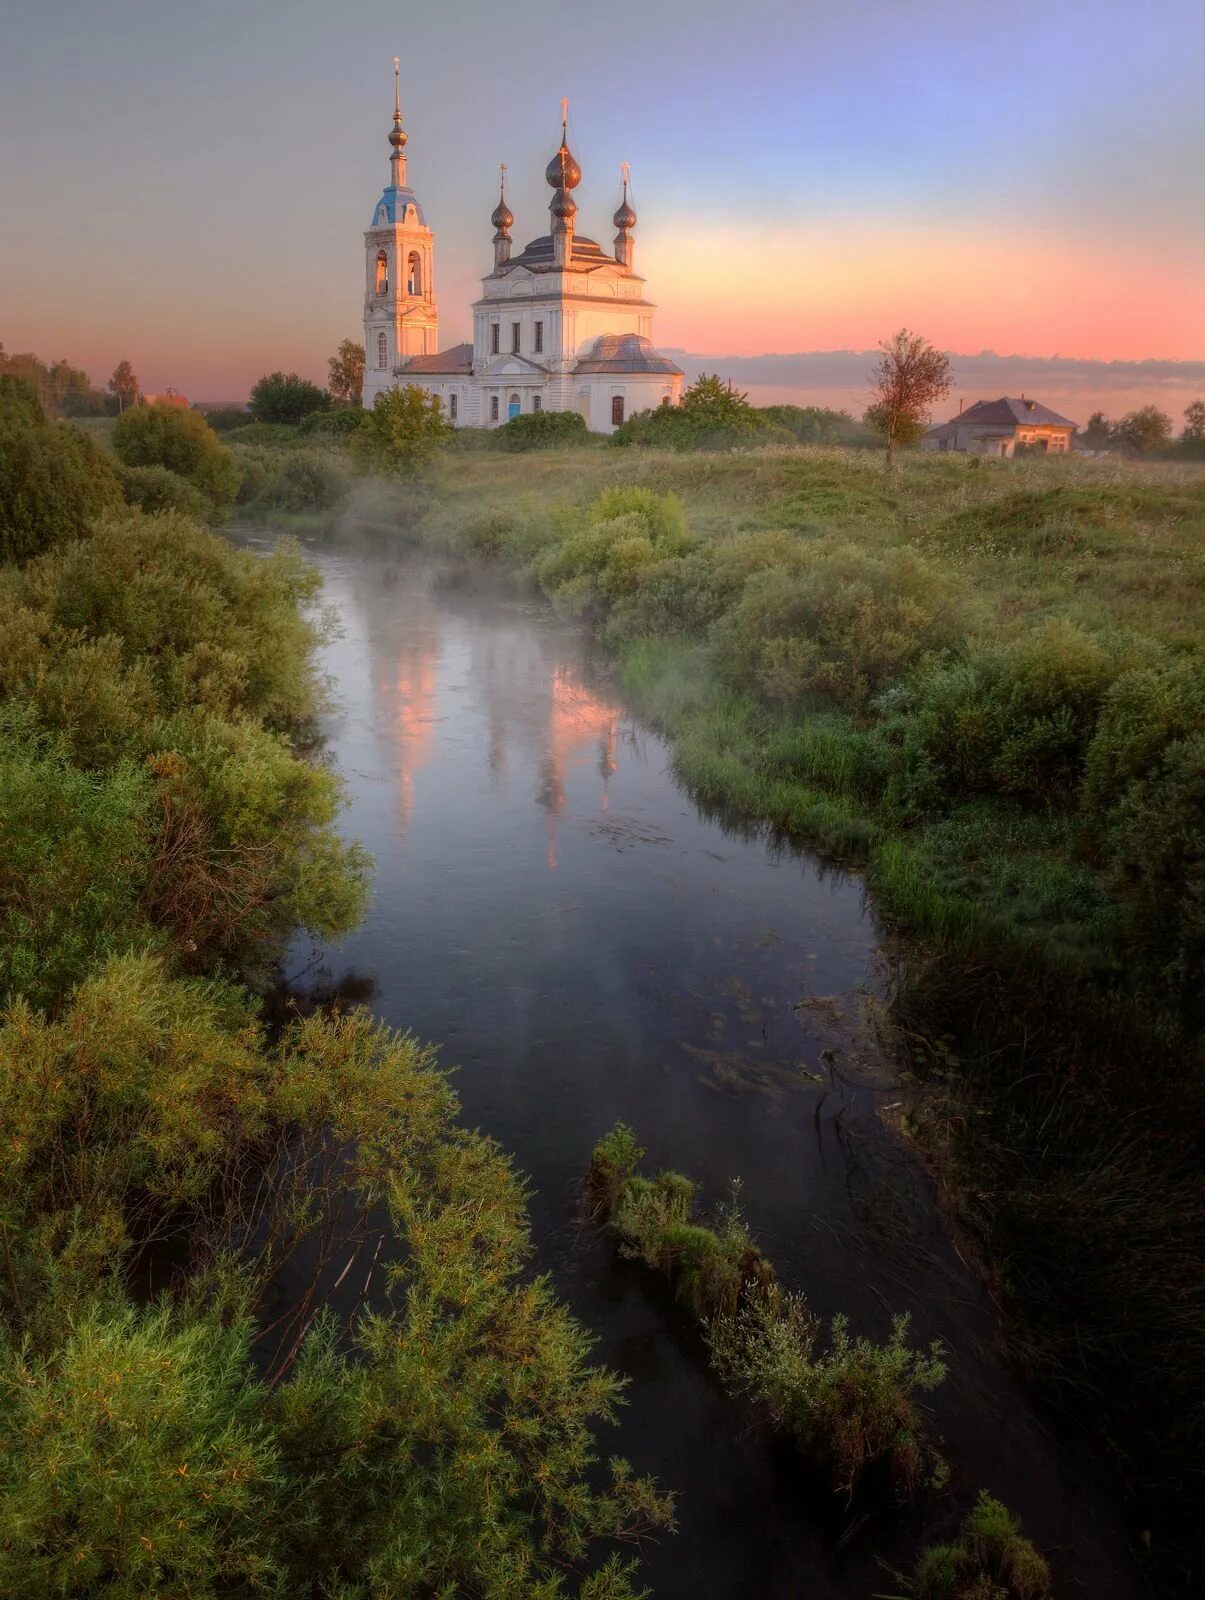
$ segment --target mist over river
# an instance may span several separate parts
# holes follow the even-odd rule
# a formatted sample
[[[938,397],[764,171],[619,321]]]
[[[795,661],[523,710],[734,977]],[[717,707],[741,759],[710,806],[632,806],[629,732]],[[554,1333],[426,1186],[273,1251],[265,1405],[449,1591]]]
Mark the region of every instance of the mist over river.
[[[669,748],[626,707],[606,658],[581,627],[556,620],[538,600],[355,542],[307,547],[342,629],[322,654],[334,701],[323,732],[350,796],[342,827],[375,855],[374,898],[362,926],[336,946],[291,950],[287,977],[299,991],[341,986],[385,1020],[437,1045],[463,1103],[464,1119],[494,1136],[529,1177],[535,1261],[598,1339],[598,1358],[631,1378],[623,1420],[599,1442],[678,1493],[679,1533],[645,1549],[642,1574],[657,1600],[818,1600],[900,1592],[878,1557],[907,1569],[924,1537],[947,1532],[981,1487],[1004,1499],[1057,1568],[1059,1594],[1139,1595],[1118,1518],[1081,1454],[1057,1443],[1005,1363],[992,1297],[966,1266],[915,1157],[890,1129],[890,1113],[904,1099],[880,1015],[892,978],[862,881],[765,836],[701,812],[674,779]],[[648,1169],[671,1166],[700,1183],[709,1206],[726,1199],[735,1179],[750,1228],[788,1286],[803,1290],[822,1319],[843,1311],[856,1332],[884,1337],[893,1311],[910,1312],[916,1341],[944,1340],[951,1372],[927,1403],[951,1464],[951,1484],[867,1525],[711,1378],[701,1342],[662,1284],[579,1224],[575,1195],[593,1143],[621,1118],[649,1150]],[[232,537],[253,548],[269,548],[272,536],[244,528]]]

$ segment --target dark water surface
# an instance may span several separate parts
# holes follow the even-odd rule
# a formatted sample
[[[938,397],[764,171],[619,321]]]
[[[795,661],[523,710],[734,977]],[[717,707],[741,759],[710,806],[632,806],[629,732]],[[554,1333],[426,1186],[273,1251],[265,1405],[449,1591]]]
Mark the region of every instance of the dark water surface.
[[[946,1531],[981,1486],[1004,1498],[1059,1567],[1061,1593],[1120,1598],[1138,1593],[1119,1524],[1087,1461],[1059,1448],[1003,1362],[992,1300],[964,1265],[917,1166],[879,1114],[899,1101],[873,1022],[888,981],[876,922],[858,879],[703,815],[673,779],[667,746],[626,710],[603,657],[580,629],[556,622],[535,602],[443,580],[411,559],[343,545],[310,549],[344,633],[324,652],[337,706],[325,729],[352,801],[342,826],[375,854],[374,902],[361,928],[335,947],[291,954],[296,982],[369,980],[375,1013],[440,1045],[471,1123],[494,1135],[530,1177],[536,1258],[599,1341],[599,1358],[632,1378],[623,1424],[600,1443],[678,1491],[680,1532],[647,1549],[643,1572],[657,1600],[853,1597],[900,1591],[876,1556],[907,1564],[923,1536]],[[855,1331],[885,1335],[892,1311],[910,1311],[918,1339],[942,1338],[950,1348],[950,1376],[929,1401],[952,1466],[951,1485],[900,1516],[864,1527],[709,1378],[699,1340],[658,1283],[577,1227],[574,1195],[595,1139],[621,1117],[634,1127],[654,1166],[674,1166],[702,1184],[708,1203],[724,1199],[734,1178],[750,1225],[786,1283],[804,1290],[818,1314],[848,1313]]]

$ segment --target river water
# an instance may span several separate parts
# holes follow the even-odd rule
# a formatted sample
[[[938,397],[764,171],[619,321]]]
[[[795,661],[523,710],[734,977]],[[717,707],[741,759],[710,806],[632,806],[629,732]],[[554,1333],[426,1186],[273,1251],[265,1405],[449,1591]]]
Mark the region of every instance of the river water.
[[[404,554],[348,543],[308,548],[343,630],[323,656],[335,702],[324,732],[351,799],[342,827],[375,855],[373,903],[361,927],[335,946],[292,951],[289,976],[298,987],[343,986],[388,1022],[436,1043],[455,1078],[466,1121],[494,1135],[530,1178],[536,1259],[599,1342],[598,1357],[632,1379],[623,1420],[600,1444],[678,1491],[679,1532],[646,1549],[641,1573],[657,1600],[806,1600],[899,1592],[877,1557],[907,1566],[921,1538],[944,1532],[981,1486],[1005,1499],[1057,1565],[1061,1593],[1120,1599],[1140,1593],[1115,1513],[1081,1454],[1057,1443],[1004,1363],[993,1302],[963,1261],[916,1161],[886,1125],[901,1098],[876,1025],[890,982],[878,927],[860,879],[700,810],[674,779],[667,745],[626,709],[604,657],[580,628],[556,621],[538,601],[435,571]],[[859,1529],[837,1500],[710,1378],[699,1339],[659,1283],[578,1227],[575,1193],[595,1140],[619,1118],[633,1125],[654,1167],[672,1166],[701,1183],[708,1204],[725,1200],[735,1178],[750,1227],[788,1285],[802,1289],[818,1315],[848,1314],[855,1331],[884,1336],[893,1311],[909,1311],[918,1340],[945,1340],[951,1375],[928,1402],[953,1469],[949,1487],[903,1514]],[[247,530],[235,536],[255,549],[270,542]]]

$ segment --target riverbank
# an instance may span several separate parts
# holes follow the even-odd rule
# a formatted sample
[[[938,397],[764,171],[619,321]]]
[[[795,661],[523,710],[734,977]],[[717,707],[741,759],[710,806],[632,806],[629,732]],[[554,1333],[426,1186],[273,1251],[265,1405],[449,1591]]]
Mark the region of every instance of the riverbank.
[[[986,462],[913,456],[892,478],[868,455],[809,450],[719,457],[610,451],[451,455],[392,503],[366,488],[346,507],[344,524],[500,562],[535,581],[561,611],[586,618],[618,655],[629,691],[673,740],[676,764],[695,794],[774,824],[836,857],[865,865],[881,911],[915,940],[897,1013],[929,1092],[920,1136],[943,1170],[963,1221],[976,1232],[1008,1309],[1012,1347],[1020,1367],[1080,1423],[1105,1430],[1156,1553],[1176,1565],[1201,1457],[1197,1400],[1205,1367],[1201,1274],[1202,1206],[1194,1175],[1202,1125],[1202,1072],[1192,1039],[1198,1018],[1194,761],[1200,748],[1203,494],[1198,472],[1091,462]]]

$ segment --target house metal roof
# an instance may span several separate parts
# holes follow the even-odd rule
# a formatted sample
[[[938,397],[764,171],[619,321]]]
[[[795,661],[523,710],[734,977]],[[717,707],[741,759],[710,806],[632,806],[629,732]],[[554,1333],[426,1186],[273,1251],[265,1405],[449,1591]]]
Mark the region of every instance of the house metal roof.
[[[372,227],[399,223],[402,219],[406,206],[413,206],[417,214],[417,221],[425,227],[425,218],[420,204],[412,189],[387,186],[374,208]]]
[[[1012,432],[1017,426],[1046,426],[1075,429],[1077,424],[1036,401],[1002,396],[999,400],[978,402],[930,432],[938,433],[947,428],[971,426]]]
[[[601,335],[577,363],[575,373],[661,373],[669,375],[682,375],[682,370],[666,357],[660,354],[646,337],[630,333]]]
[[[606,254],[596,242],[583,235],[574,234],[572,242],[571,254],[568,269],[559,268],[555,261],[553,242],[551,235],[545,235],[528,242],[521,253],[503,264],[503,270],[520,265],[534,271],[547,270],[582,270],[603,265],[617,265],[615,258]]]

